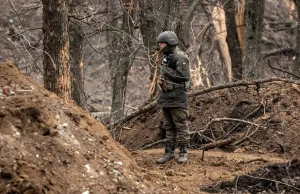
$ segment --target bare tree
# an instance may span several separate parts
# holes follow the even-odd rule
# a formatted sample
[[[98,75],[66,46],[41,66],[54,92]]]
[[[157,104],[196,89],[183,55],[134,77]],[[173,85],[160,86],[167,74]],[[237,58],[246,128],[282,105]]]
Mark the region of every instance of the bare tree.
[[[71,16],[75,16],[78,17],[82,15],[81,7],[83,7],[83,1],[81,0],[72,0],[74,1],[70,1],[70,9],[69,13],[70,17],[69,26],[70,50],[70,62],[71,78],[71,82],[72,98],[76,103],[77,105],[81,107],[85,110],[89,110],[87,108],[87,104],[86,99],[84,93],[84,88],[83,71],[84,67],[83,58],[83,49],[84,35],[80,25],[77,20],[73,17]]]
[[[256,79],[260,77],[260,73],[261,67],[259,66],[261,46],[262,28],[263,17],[265,0],[260,0],[262,1],[246,1],[245,13],[245,22],[246,26],[245,35],[245,48],[243,58],[243,74],[244,78],[251,79]]]
[[[70,78],[69,55],[69,41],[68,8],[68,4],[67,0],[42,0],[43,6],[43,24],[44,42],[43,40],[44,48],[44,85],[46,89],[55,93],[64,99],[70,99],[71,95]]]
[[[293,74],[300,75],[300,24],[299,26],[300,18],[300,0],[294,0],[294,2],[297,8],[298,18],[298,20],[296,30],[297,37],[296,40],[296,59],[293,65]]]
[[[159,1],[140,0],[139,2],[140,8],[140,28],[144,46],[147,50],[149,61],[150,74],[149,78],[151,81],[156,78],[154,78],[155,73],[156,69],[156,64],[157,62],[155,53],[157,49],[157,44],[156,37],[159,32],[158,24],[161,22],[158,19],[159,15],[157,14],[158,4],[159,6]],[[157,87],[158,86],[154,85],[153,94],[152,92],[151,97],[155,96],[157,92]]]
[[[226,40],[227,43],[229,48],[230,58],[231,56],[232,77],[233,80],[241,80],[242,78],[242,54],[238,37],[237,26],[235,18],[236,13],[234,12],[236,11],[235,4],[234,0],[223,0],[223,4],[225,12],[226,24],[227,33]]]
[[[112,100],[111,111],[113,120],[117,120],[121,119],[124,115],[125,99],[126,93],[126,89],[128,73],[132,64],[132,61],[134,57],[134,53],[132,53],[133,49],[130,47],[132,46],[131,41],[131,37],[133,33],[133,23],[132,19],[133,11],[133,0],[123,0],[123,6],[124,12],[123,16],[122,29],[123,30],[120,41],[121,41],[117,60],[116,67],[112,68],[114,69],[112,89],[113,89],[112,96]]]

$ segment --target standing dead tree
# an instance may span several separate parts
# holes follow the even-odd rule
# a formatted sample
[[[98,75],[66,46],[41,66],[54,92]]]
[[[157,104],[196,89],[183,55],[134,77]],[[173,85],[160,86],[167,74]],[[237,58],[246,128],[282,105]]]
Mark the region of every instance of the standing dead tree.
[[[242,78],[242,56],[241,45],[239,39],[238,33],[240,28],[244,27],[243,20],[244,13],[241,13],[237,11],[234,0],[223,0],[223,5],[225,13],[226,27],[227,34],[226,39],[228,46],[231,62],[232,79],[235,81],[237,80],[241,80]],[[236,19],[235,19],[238,14],[240,14],[239,20],[239,24],[238,24]]]
[[[232,80],[232,66],[230,54],[228,45],[226,41],[227,35],[227,31],[225,19],[225,14],[223,6],[219,5],[217,6],[215,6],[212,12],[212,22],[214,26],[216,33],[216,35],[215,36],[219,44],[219,48],[225,67],[225,73],[227,77],[227,81],[231,82]]]

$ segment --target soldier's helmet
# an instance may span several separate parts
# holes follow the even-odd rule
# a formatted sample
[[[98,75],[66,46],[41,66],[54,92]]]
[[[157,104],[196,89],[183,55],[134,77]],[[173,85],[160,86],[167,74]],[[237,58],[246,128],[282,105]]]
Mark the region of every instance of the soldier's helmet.
[[[165,42],[170,45],[173,46],[178,44],[178,39],[175,33],[171,31],[165,31],[161,33],[160,33],[158,37],[157,38],[157,42]]]

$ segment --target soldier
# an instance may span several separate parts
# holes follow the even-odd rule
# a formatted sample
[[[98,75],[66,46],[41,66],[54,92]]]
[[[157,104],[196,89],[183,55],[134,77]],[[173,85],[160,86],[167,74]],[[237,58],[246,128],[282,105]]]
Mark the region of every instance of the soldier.
[[[177,47],[178,39],[175,33],[171,31],[165,31],[158,35],[157,40],[160,50],[163,54],[163,58],[161,68],[161,78],[160,83],[161,91],[157,103],[158,107],[162,108],[166,133],[166,139],[165,152],[163,156],[157,160],[157,164],[163,164],[174,158],[174,152],[177,144],[180,151],[178,163],[183,163],[187,162],[187,153],[190,142],[190,137],[188,125],[188,100],[187,89],[189,88],[190,78],[189,59],[187,55]]]

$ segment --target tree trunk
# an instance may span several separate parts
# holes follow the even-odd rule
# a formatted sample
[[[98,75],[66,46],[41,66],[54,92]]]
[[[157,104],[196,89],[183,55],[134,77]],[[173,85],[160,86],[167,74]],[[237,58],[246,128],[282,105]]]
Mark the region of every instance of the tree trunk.
[[[260,53],[261,49],[260,47],[262,32],[262,27],[264,8],[265,0],[256,1],[252,0],[250,0],[246,2],[245,13],[246,13],[245,18],[246,29],[245,42],[245,49],[243,59],[243,76],[245,79],[249,79],[251,80],[260,78],[261,68],[259,65],[260,59]]]
[[[118,66],[114,67],[113,83],[112,90],[113,88],[112,97],[112,106],[111,104],[112,121],[121,119],[124,115],[125,99],[126,93],[127,79],[129,70],[132,64],[131,47],[131,41],[128,35],[132,35],[133,24],[130,17],[132,14],[131,0],[124,0],[124,6],[125,10],[124,10],[122,27],[123,33],[120,47],[120,51],[118,55],[117,65]]]
[[[70,99],[71,95],[70,78],[70,68],[68,63],[69,59],[69,45],[68,12],[68,5],[67,0],[42,0],[43,6],[43,27],[44,39],[43,43],[44,47],[44,84],[45,88],[52,92],[56,93],[56,94],[64,99]]]
[[[83,69],[84,68],[83,57],[83,44],[84,36],[79,24],[74,21],[70,21],[69,25],[70,51],[70,66],[72,78],[71,79],[71,88],[72,98],[76,103],[77,105],[81,107],[85,110],[88,111],[86,99],[84,93]],[[82,0],[74,0],[76,1],[72,1],[72,6],[70,3],[70,12],[69,10],[70,15],[75,15],[80,16],[80,10],[79,10],[75,7],[83,3]]]
[[[240,48],[239,40],[238,38],[237,27],[235,19],[235,5],[234,0],[223,0],[225,13],[226,24],[227,34],[226,41],[228,45],[231,59],[232,75],[233,82],[234,81],[243,79],[242,78],[242,54]]]
[[[223,6],[217,5],[219,6],[215,6],[212,12],[212,21],[215,31],[215,37],[218,42],[218,49],[219,51],[224,73],[224,77],[227,83],[232,81],[232,66],[231,59],[227,42],[226,43],[227,31],[225,17],[225,12],[223,8]]]
[[[108,54],[109,65],[111,78],[113,79],[114,70],[113,68],[118,65],[116,65],[118,56],[118,52],[120,45],[120,38],[118,34],[118,32],[108,30],[106,33],[106,38],[108,51],[107,56]],[[121,22],[122,18],[120,19],[114,18],[117,14],[119,9],[120,9],[117,4],[120,3],[116,0],[111,0],[107,1],[107,21],[112,27],[117,29],[122,28],[117,24]]]
[[[149,65],[150,70],[150,74],[149,78],[151,82],[154,78],[155,73],[156,69],[156,62],[154,54],[158,47],[157,46],[157,35],[159,34],[157,26],[157,19],[158,15],[154,15],[156,8],[157,2],[151,2],[148,0],[141,0],[139,1],[140,5],[140,22],[141,20],[140,28],[143,41],[145,47],[148,48],[148,56],[150,60]],[[150,97],[154,97],[157,93],[157,85],[155,84],[153,92]]]
[[[294,2],[297,8],[298,20],[296,30],[297,37],[296,40],[296,59],[293,65],[293,74],[295,74],[299,76],[300,76],[300,24],[299,26],[300,18],[300,0],[294,0]]]

